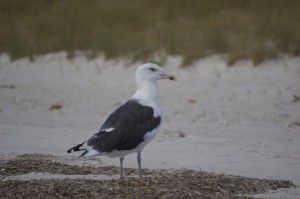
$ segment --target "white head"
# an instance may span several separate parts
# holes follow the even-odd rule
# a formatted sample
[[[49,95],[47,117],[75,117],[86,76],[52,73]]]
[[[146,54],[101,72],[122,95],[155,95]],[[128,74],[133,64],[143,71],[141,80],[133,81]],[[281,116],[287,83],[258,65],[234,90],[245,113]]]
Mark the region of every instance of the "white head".
[[[159,90],[157,84],[156,86],[156,81],[161,79],[165,79],[176,80],[176,77],[171,75],[167,74],[165,70],[159,66],[155,64],[151,63],[147,63],[142,65],[137,69],[135,78],[136,80],[137,87],[137,91],[135,93],[132,97],[132,98],[137,100],[143,105],[152,107],[154,110],[154,115],[155,117],[159,115],[161,115],[161,113],[159,105]]]
[[[156,82],[157,80],[164,79],[176,80],[176,77],[172,75],[167,74],[165,70],[156,64],[151,63],[147,63],[142,65],[137,69],[135,78],[137,83],[145,81],[152,82]]]

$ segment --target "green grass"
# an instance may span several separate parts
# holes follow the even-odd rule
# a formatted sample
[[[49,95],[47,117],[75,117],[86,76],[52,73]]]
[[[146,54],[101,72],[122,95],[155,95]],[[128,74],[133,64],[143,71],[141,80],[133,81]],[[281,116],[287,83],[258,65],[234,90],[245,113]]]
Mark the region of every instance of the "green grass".
[[[79,50],[88,52],[90,56],[95,56],[99,53],[104,53],[107,59],[122,57],[128,57],[135,61],[139,60],[150,61],[155,53],[160,52],[170,55],[181,55],[185,57],[184,64],[188,64],[201,57],[213,54],[228,54],[228,63],[232,64],[237,60],[247,58],[253,59],[254,63],[259,63],[263,60],[276,57],[281,54],[299,55],[300,49],[300,1],[294,0],[156,0],[149,1],[135,0],[120,1],[103,0],[0,0],[0,53],[9,53],[13,60],[26,56],[42,55],[51,52],[66,51],[70,53]]]

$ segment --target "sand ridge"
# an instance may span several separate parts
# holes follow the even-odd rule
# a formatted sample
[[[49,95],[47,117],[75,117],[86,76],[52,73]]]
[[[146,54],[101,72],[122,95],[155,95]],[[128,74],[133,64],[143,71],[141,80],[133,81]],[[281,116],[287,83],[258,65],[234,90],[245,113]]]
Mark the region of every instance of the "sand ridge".
[[[188,169],[258,178],[292,181],[298,187],[273,193],[271,197],[280,198],[286,195],[290,198],[299,198],[300,174],[300,137],[299,133],[300,111],[300,103],[296,100],[300,93],[300,58],[281,57],[281,59],[271,60],[255,67],[248,61],[242,61],[232,67],[228,67],[222,56],[212,56],[197,61],[192,66],[183,69],[179,67],[181,61],[181,57],[169,57],[165,66],[166,70],[177,76],[178,82],[166,81],[159,82],[161,94],[161,105],[164,117],[160,133],[145,149],[142,155],[144,169]],[[139,64],[132,64],[124,60],[107,61],[102,57],[90,61],[82,55],[68,60],[65,52],[38,57],[34,62],[26,59],[11,62],[7,55],[0,55],[0,150],[4,160],[23,154],[38,153],[72,158],[65,153],[68,148],[86,139],[99,130],[101,124],[111,112],[131,96],[135,92],[134,73]],[[119,167],[119,160],[101,157],[96,160],[83,160],[94,165]],[[135,153],[125,158],[124,167],[136,169],[137,165]],[[60,108],[50,109],[55,105],[60,105]],[[82,160],[77,160],[82,165]]]

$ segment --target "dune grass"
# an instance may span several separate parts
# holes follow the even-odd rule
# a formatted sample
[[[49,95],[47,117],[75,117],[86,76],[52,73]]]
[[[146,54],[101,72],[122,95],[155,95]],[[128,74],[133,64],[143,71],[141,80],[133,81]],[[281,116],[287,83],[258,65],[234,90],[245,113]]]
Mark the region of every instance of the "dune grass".
[[[185,65],[201,57],[213,54],[228,54],[228,63],[232,64],[237,60],[247,58],[253,59],[254,63],[259,63],[263,60],[276,57],[281,54],[299,55],[300,49],[300,1],[294,0],[224,0],[220,1],[214,0],[199,0],[195,1],[175,0],[155,0],[149,1],[129,0],[125,1],[93,0],[86,1],[80,0],[0,0],[0,53],[8,53],[13,59],[44,54],[51,52],[66,51],[71,54],[78,50],[86,52],[92,57],[104,52],[106,58],[128,57],[135,61],[139,60],[150,61],[156,52],[163,52],[169,55],[183,55]]]

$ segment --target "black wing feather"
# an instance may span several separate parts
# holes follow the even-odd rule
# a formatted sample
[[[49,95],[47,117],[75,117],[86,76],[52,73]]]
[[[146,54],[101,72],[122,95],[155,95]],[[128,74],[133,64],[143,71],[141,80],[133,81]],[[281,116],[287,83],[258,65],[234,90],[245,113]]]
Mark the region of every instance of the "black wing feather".
[[[153,108],[139,104],[136,100],[129,100],[123,105],[114,111],[107,119],[102,126],[99,132],[87,141],[88,146],[92,146],[96,150],[99,152],[110,152],[115,149],[120,150],[129,150],[134,149],[137,145],[143,141],[146,133],[150,131],[159,126],[161,119],[160,117],[153,117]],[[102,130],[109,128],[114,128],[114,130],[110,132],[106,132]]]

